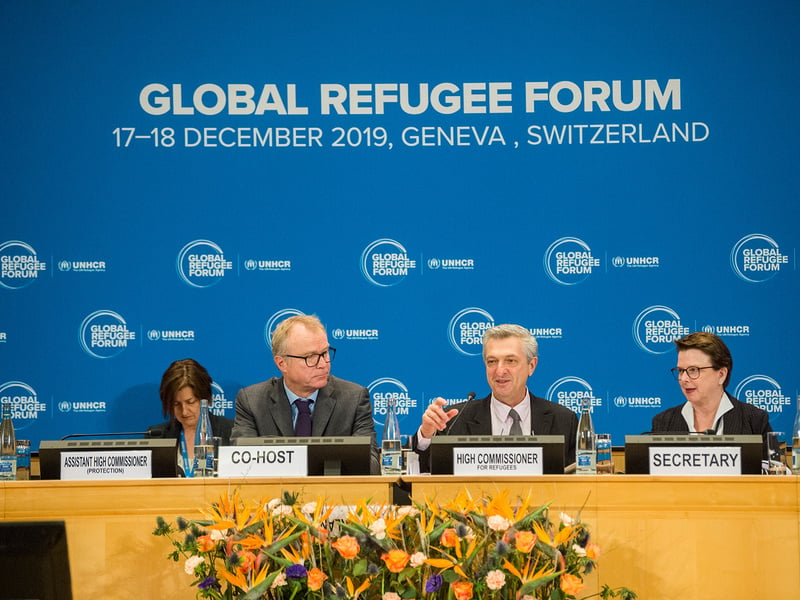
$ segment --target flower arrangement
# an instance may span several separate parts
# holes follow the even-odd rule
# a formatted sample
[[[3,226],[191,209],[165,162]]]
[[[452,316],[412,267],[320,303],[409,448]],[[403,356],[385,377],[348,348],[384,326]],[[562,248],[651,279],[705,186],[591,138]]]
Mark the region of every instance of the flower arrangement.
[[[466,490],[449,503],[427,501],[410,506],[373,506],[366,499],[351,507],[329,506],[322,498],[301,505],[296,494],[285,493],[282,498],[245,503],[235,490],[215,501],[198,522],[179,518],[173,526],[159,517],[153,535],[169,537],[174,547],[168,558],[182,563],[196,590],[196,597],[218,600],[300,600],[304,599],[383,600],[460,600],[481,599],[504,600],[564,600],[577,598],[583,587],[583,577],[594,568],[600,548],[590,540],[586,525],[562,513],[557,524],[550,523],[548,506],[533,506],[528,498],[511,501],[507,490],[492,497],[473,498]],[[628,589],[603,586],[595,596],[631,600],[637,595]]]

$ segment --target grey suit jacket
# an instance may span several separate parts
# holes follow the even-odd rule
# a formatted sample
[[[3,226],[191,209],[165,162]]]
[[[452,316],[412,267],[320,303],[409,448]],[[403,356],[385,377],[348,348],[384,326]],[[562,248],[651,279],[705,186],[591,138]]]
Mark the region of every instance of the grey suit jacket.
[[[576,414],[572,410],[555,403],[529,393],[531,405],[531,416],[534,430],[536,435],[563,435],[565,439],[565,465],[575,462],[575,450],[578,420]],[[466,402],[448,407],[456,408],[460,411],[448,424],[442,435],[492,435],[491,394],[483,399]],[[429,449],[420,453],[420,464],[430,467]]]
[[[380,473],[380,462],[369,392],[365,387],[330,375],[327,385],[320,389],[314,406],[312,424],[312,436],[368,436],[372,439],[371,468],[373,473]],[[243,388],[237,394],[235,404],[236,410],[232,438],[245,437],[294,437],[291,406],[285,391],[283,378],[274,377],[266,381]]]

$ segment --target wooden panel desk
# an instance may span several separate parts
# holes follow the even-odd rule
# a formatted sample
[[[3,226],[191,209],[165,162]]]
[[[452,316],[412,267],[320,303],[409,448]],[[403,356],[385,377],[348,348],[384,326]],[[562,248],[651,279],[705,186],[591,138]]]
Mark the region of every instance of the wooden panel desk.
[[[181,567],[165,558],[172,548],[166,538],[151,535],[159,515],[174,523],[175,517],[201,518],[201,510],[232,487],[240,487],[242,499],[254,501],[278,497],[285,491],[300,492],[302,501],[311,501],[322,495],[332,502],[349,504],[359,499],[371,497],[375,503],[390,503],[394,477],[308,477],[293,479],[250,479],[245,482],[223,479],[161,479],[142,481],[73,482],[65,481],[17,481],[0,483],[0,520],[62,520],[66,522],[74,600],[94,600],[98,599],[131,600],[168,598],[174,600],[196,598],[189,585],[193,579],[184,573]]]
[[[447,476],[407,476],[415,501],[429,497],[447,500],[466,487],[473,494],[495,494],[498,490],[507,488],[517,495],[531,494],[533,501],[540,504],[551,503],[551,519],[556,521],[561,510],[573,516],[582,508],[582,517],[602,551],[597,572],[588,580],[586,594],[597,589],[598,582],[614,586],[625,585],[638,593],[641,600],[689,600],[773,598],[800,598],[800,476],[685,477],[659,477],[628,475],[600,476],[573,476],[528,478],[462,478]]]
[[[423,476],[407,477],[414,498],[435,497],[445,501],[466,487],[473,495],[494,493],[506,487],[519,496],[531,492],[534,503],[551,503],[554,520],[562,510],[573,515],[580,509],[602,551],[598,571],[587,580],[586,595],[597,588],[598,582],[631,587],[642,600],[688,600],[772,598],[796,598],[800,589],[800,478],[756,476],[700,478],[622,475],[593,477],[571,475],[505,479]],[[151,536],[157,515],[174,522],[175,516],[200,517],[200,510],[232,486],[240,486],[243,499],[273,498],[284,490],[301,492],[304,501],[325,495],[330,501],[348,503],[370,496],[377,503],[392,501],[392,477],[344,477],[273,480],[261,479],[242,483],[226,480],[167,480],[107,482],[24,481],[0,483],[0,518],[7,520],[66,520],[75,600],[163,598],[192,600],[189,576],[165,558],[171,547],[165,538]]]

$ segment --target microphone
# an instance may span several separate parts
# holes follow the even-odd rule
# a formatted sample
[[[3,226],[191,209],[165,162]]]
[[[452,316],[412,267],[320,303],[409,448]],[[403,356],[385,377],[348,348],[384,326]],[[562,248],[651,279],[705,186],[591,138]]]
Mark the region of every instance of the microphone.
[[[95,437],[116,437],[129,436],[127,437],[137,436],[142,437],[148,434],[152,437],[163,437],[164,432],[163,429],[157,429],[155,428],[146,432],[127,432],[105,433],[83,433],[69,434],[62,437],[60,441],[76,438]]]
[[[448,422],[446,427],[442,434],[447,435],[459,419],[463,413],[463,406],[475,399],[476,395],[475,391],[470,391],[467,395],[466,401],[463,403],[462,408],[458,410],[458,412],[454,418],[449,422]]]

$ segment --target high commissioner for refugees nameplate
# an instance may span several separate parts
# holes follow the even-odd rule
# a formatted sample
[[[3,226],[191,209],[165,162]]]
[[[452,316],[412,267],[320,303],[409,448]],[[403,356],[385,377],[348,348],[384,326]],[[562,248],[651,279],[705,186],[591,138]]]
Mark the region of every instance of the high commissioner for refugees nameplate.
[[[117,451],[62,452],[60,457],[61,463],[61,480],[134,479],[152,479],[152,450],[119,450]]]
[[[453,475],[495,475],[499,476],[508,475],[543,475],[543,451],[541,447],[490,447],[466,447],[453,449]]]
[[[219,447],[218,468],[218,477],[296,477],[308,475],[308,447],[304,445],[272,445],[268,447],[260,446],[223,446]]]

